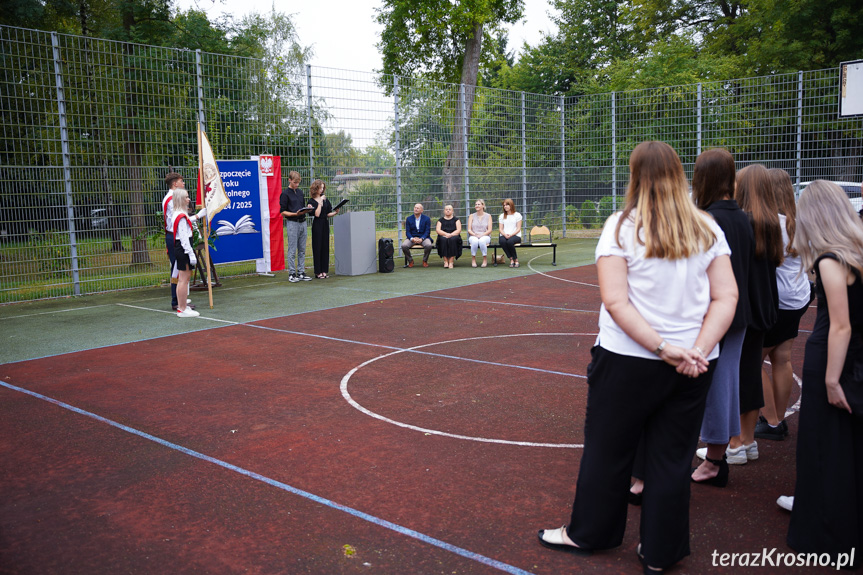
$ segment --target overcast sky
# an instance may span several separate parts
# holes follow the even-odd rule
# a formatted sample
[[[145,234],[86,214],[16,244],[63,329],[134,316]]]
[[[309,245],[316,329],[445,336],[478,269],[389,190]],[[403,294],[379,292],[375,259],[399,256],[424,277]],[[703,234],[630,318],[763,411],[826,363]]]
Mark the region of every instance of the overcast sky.
[[[239,16],[251,12],[268,13],[275,6],[280,11],[291,14],[298,31],[302,45],[313,47],[315,53],[310,63],[317,66],[362,71],[371,71],[382,67],[381,58],[375,46],[379,39],[381,27],[374,22],[375,9],[381,5],[381,0],[314,0],[310,2],[274,2],[270,0],[176,0],[176,6],[184,10],[194,6],[207,13],[211,21],[224,14]],[[553,10],[547,0],[525,0],[524,18],[509,29],[509,48],[519,50],[524,42],[534,46],[538,44],[543,34],[556,29],[547,14]]]

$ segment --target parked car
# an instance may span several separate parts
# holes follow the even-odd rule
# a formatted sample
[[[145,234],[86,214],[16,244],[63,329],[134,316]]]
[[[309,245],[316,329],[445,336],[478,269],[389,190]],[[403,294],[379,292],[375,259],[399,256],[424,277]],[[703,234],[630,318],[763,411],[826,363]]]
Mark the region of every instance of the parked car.
[[[97,208],[90,211],[90,227],[94,230],[108,230],[112,225],[110,216],[107,208]],[[131,227],[131,219],[129,215],[125,213],[121,213],[119,216],[115,217],[115,221],[114,226],[118,226],[121,228],[127,228]]]
[[[861,182],[851,182],[835,181],[834,183],[844,190],[854,208],[854,210],[859,212],[863,206],[863,197],[861,197]],[[800,193],[813,182],[802,182],[796,191],[796,195],[799,200]]]

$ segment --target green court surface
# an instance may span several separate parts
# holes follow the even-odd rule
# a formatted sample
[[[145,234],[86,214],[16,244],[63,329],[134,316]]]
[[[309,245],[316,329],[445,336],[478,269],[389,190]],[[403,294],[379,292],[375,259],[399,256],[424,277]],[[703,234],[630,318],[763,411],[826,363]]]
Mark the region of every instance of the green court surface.
[[[487,282],[516,276],[550,272],[593,263],[596,239],[558,240],[557,266],[551,266],[552,253],[543,249],[525,249],[520,252],[520,268],[514,269],[504,265],[473,269],[470,264],[470,253],[467,249],[452,270],[442,268],[442,261],[433,252],[429,268],[402,269],[402,257],[395,257],[395,272],[387,274],[376,273],[358,276],[332,276],[325,280],[289,283],[287,272],[277,272],[274,277],[250,276],[222,279],[222,286],[213,290],[213,309],[209,309],[207,291],[192,292],[190,297],[201,314],[200,318],[180,319],[170,310],[169,287],[140,289],[71,298],[64,298],[0,306],[0,364],[90,349],[242,323],[309,312]],[[307,253],[307,267],[311,271],[311,253]],[[477,289],[477,299],[481,299],[481,289]]]

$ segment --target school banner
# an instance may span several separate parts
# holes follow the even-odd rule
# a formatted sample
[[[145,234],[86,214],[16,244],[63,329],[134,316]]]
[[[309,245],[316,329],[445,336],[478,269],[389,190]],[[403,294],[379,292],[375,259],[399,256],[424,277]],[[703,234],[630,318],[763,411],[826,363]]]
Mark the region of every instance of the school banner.
[[[218,161],[219,175],[224,186],[225,194],[231,202],[211,220],[211,236],[215,236],[214,249],[210,248],[210,256],[215,264],[255,260],[264,258],[262,239],[261,194],[261,185],[258,162],[254,160],[228,161]]]

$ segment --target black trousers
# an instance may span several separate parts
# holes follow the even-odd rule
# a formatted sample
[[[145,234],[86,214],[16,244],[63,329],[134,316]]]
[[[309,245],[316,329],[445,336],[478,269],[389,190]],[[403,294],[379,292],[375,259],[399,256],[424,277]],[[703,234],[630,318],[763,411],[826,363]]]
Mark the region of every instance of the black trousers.
[[[314,272],[316,276],[328,272],[329,266],[329,222],[324,220],[320,226],[316,218],[312,225],[311,240],[313,256]]]
[[[513,236],[509,238],[503,236],[499,236],[499,243],[508,259],[512,260],[517,259],[517,254],[515,246],[516,244],[521,243],[521,237],[517,236]]]
[[[594,346],[588,372],[588,398],[585,422],[585,444],[578,477],[575,499],[567,533],[574,542],[587,549],[609,549],[622,544],[626,523],[630,478],[639,441],[643,437],[645,451],[644,488],[640,527],[642,551],[649,565],[662,568],[671,566],[689,554],[689,511],[691,463],[697,444],[707,394],[715,366],[714,360],[706,373],[695,379],[678,374],[675,368],[661,361],[620,355]]]
[[[170,262],[169,281],[171,289],[171,299],[172,307],[176,307],[178,305],[177,292],[177,284],[172,281],[173,267],[174,269],[175,262],[174,233],[166,231],[165,238],[166,249]]]

